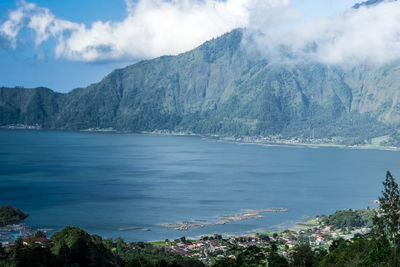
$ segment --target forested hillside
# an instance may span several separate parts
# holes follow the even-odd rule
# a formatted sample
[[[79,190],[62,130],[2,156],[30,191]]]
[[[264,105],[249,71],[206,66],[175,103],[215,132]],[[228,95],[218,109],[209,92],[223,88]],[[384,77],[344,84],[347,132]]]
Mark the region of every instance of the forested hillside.
[[[167,56],[140,62],[122,69],[115,70],[98,83],[63,94],[44,88],[27,89],[21,88],[0,88],[0,125],[4,126],[16,124],[37,125],[47,129],[61,129],[82,130],[90,128],[112,128],[118,131],[130,131],[135,132],[160,130],[189,132],[208,135],[237,136],[267,136],[328,138],[337,136],[363,140],[390,134],[395,142],[400,118],[400,63],[394,63],[378,66],[363,65],[351,66],[325,65],[317,63],[273,63],[246,50],[242,45],[243,31],[239,29],[207,42],[193,50],[177,56]]]

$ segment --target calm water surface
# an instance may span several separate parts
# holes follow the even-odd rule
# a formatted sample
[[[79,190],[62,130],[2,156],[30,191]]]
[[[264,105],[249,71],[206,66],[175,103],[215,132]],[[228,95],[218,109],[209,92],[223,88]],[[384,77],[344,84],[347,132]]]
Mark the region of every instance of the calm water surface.
[[[276,230],[286,225],[290,225],[306,216],[331,213],[338,209],[367,207],[370,200],[376,199],[382,188],[381,183],[387,170],[391,170],[395,177],[400,177],[400,152],[389,151],[325,148],[271,147],[217,142],[198,137],[121,134],[32,131],[15,131],[1,130],[0,135],[0,205],[10,204],[31,214],[26,221],[31,227],[59,229],[66,225],[80,226],[91,233],[96,233],[106,237],[122,237],[129,241],[173,239],[184,235],[194,237],[203,234],[222,233],[239,234],[257,229]],[[287,213],[265,213],[263,218],[235,222],[226,225],[214,226],[182,232],[157,226],[162,223],[205,219],[211,221],[219,221],[219,215],[235,214],[247,209],[260,209],[274,207],[289,208]],[[140,227],[151,231],[119,231],[119,228]]]

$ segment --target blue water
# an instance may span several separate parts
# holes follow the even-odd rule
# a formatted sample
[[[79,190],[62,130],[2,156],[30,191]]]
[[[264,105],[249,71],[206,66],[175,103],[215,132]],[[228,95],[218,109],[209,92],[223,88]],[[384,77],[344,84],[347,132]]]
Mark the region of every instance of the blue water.
[[[9,204],[30,213],[26,223],[35,228],[50,228],[58,230],[67,225],[79,226],[90,232],[113,238],[120,236],[129,241],[171,239],[183,236],[195,237],[202,234],[223,233],[238,234],[258,229],[275,230],[308,216],[331,213],[338,209],[351,208],[364,208],[379,195],[386,170],[391,170],[395,177],[400,176],[400,152],[388,151],[327,148],[273,147],[237,144],[204,139],[199,137],[67,132],[47,131],[17,131],[1,130],[0,135],[0,205]],[[235,222],[225,225],[214,226],[182,232],[162,227],[157,224],[201,219],[219,221],[218,215],[236,214],[246,209],[261,209],[275,207],[289,208],[287,213],[265,213],[263,218]],[[129,227],[140,227],[151,230],[122,231],[118,229]]]

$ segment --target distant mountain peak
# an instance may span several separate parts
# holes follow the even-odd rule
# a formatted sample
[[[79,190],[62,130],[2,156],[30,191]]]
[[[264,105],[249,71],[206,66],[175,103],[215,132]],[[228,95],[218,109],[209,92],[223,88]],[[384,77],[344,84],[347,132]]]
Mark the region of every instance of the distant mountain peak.
[[[357,9],[364,6],[370,7],[368,6],[374,6],[379,4],[383,2],[393,2],[398,0],[369,0],[367,1],[358,3],[353,6],[353,9]]]

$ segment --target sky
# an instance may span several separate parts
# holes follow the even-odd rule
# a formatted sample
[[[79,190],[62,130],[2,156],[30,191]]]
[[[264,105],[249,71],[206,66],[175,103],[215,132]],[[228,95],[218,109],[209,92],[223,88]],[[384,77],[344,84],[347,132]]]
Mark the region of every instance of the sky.
[[[311,57],[316,60],[346,60],[350,58],[368,58],[372,55],[384,59],[386,55],[377,54],[382,44],[378,43],[379,39],[361,52],[358,46],[353,49],[347,48],[346,41],[354,42],[360,45],[352,36],[361,37],[366,43],[368,34],[353,25],[366,22],[366,18],[375,16],[379,20],[386,9],[372,14],[368,10],[347,14],[352,6],[359,1],[349,0],[170,0],[73,0],[65,1],[43,0],[0,0],[0,86],[48,87],[59,92],[66,92],[78,87],[84,87],[100,80],[114,69],[123,67],[141,60],[154,58],[163,55],[175,55],[193,49],[205,41],[238,27],[247,28],[256,41],[258,49],[266,52],[268,57],[273,57],[278,47],[266,47],[265,43],[271,43],[271,37],[278,45],[287,45],[303,57]],[[396,13],[391,15],[375,27],[377,32],[381,32],[386,25],[397,26]],[[323,59],[319,52],[303,52],[309,43],[319,43],[319,51],[334,51]],[[394,36],[396,32],[386,32],[382,38]],[[333,45],[326,40],[339,40]],[[332,21],[344,29],[333,26]],[[388,3],[387,9],[393,9]],[[296,39],[287,37],[293,35]],[[385,44],[384,48],[391,48]]]

